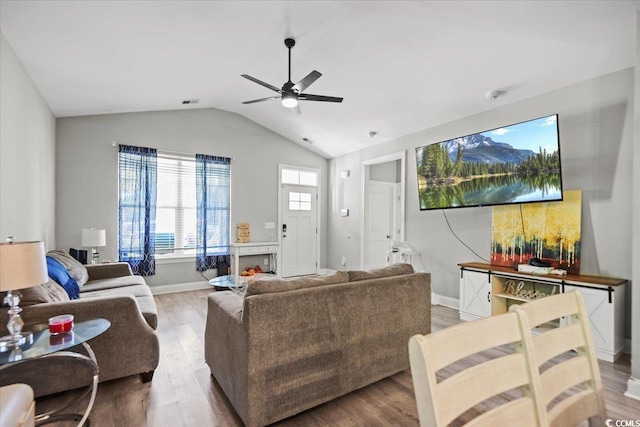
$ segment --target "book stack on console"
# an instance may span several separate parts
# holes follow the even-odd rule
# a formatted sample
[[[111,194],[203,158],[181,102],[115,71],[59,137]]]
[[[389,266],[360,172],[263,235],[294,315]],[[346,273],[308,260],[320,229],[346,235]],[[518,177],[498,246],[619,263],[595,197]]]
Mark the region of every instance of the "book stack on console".
[[[535,265],[525,264],[519,264],[518,267],[518,272],[523,272],[533,274],[549,274],[553,269],[553,267],[533,266]]]

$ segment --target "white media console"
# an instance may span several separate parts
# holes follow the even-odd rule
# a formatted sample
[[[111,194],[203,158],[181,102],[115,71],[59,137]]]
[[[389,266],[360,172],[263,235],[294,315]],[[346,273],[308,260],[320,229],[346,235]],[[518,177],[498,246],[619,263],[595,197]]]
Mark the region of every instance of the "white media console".
[[[536,275],[519,272],[512,268],[488,264],[471,262],[458,264],[460,268],[460,305],[459,312],[461,320],[473,320],[507,312],[511,305],[524,303],[534,298],[543,298],[550,295],[579,289],[582,294],[589,316],[596,353],[599,358],[613,363],[624,352],[625,342],[624,314],[625,306],[625,287],[627,280],[600,276],[574,275],[555,276],[551,275]],[[544,327],[558,326],[551,323]]]

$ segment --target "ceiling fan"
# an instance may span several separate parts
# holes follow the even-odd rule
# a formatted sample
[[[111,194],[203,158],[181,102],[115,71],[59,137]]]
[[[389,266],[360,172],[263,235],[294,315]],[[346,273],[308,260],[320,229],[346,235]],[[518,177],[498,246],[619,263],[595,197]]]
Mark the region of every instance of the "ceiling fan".
[[[298,102],[303,100],[310,101],[335,102],[340,103],[344,98],[303,93],[303,91],[316,81],[322,74],[315,70],[295,84],[291,80],[291,50],[295,45],[295,40],[291,38],[288,38],[283,41],[288,50],[288,68],[289,76],[288,80],[280,89],[268,83],[246,74],[241,75],[245,78],[272,90],[280,95],[243,102],[243,104],[250,104],[275,99],[280,99],[283,106],[290,108],[296,115],[301,113]]]

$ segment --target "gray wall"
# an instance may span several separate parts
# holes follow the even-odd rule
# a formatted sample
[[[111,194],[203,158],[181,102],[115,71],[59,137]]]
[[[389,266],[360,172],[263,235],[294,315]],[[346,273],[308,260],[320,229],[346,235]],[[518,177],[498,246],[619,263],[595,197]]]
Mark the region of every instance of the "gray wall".
[[[231,169],[232,205],[231,223],[233,231],[230,239],[235,242],[235,225],[239,222],[250,222],[252,241],[267,241],[275,230],[265,230],[264,222],[277,222],[278,163],[320,169],[322,182],[321,202],[323,211],[321,267],[326,264],[326,240],[327,160],[237,114],[215,109],[192,109],[180,111],[148,112],[76,117],[57,119],[57,164],[56,185],[58,193],[56,211],[57,247],[64,250],[79,246],[81,229],[93,227],[107,229],[107,247],[100,249],[101,259],[117,259],[118,207],[118,187],[117,148],[112,146],[112,142],[181,152],[217,155],[234,158]],[[150,286],[198,282],[204,279],[195,270],[195,261],[187,263],[158,264],[157,274],[146,279]],[[213,276],[213,272],[206,272],[207,277]]]
[[[55,154],[55,118],[36,87],[3,34],[0,33],[0,240],[4,241],[7,236],[13,235],[17,241],[34,240],[43,240],[47,249],[55,248]]]
[[[629,382],[629,391],[635,393],[634,396],[640,400],[640,290],[637,288],[640,283],[640,65],[640,12],[638,12],[636,23],[637,31],[635,81],[635,120],[634,141],[633,164],[634,168],[633,181],[637,185],[634,185],[633,197],[633,226],[632,230],[633,242],[633,256],[632,261],[633,281],[637,285],[631,296],[632,317],[631,322],[633,326],[631,331],[632,349],[631,379]]]
[[[417,196],[416,167],[414,148],[451,138],[555,113],[559,114],[564,189],[579,189],[583,190],[581,271],[585,273],[607,275],[631,279],[632,174],[634,69],[629,69],[561,89],[426,130],[330,160],[330,184],[334,191],[342,190],[353,212],[351,217],[341,218],[337,206],[330,205],[328,267],[340,269],[340,257],[347,257],[347,268],[359,267],[360,253],[359,243],[360,175],[362,161],[406,149],[406,240],[420,251],[427,267],[431,271],[433,289],[438,294],[456,300],[459,295],[457,262],[481,261],[457,241],[448,228],[442,211],[419,211]],[[483,257],[488,259],[490,247],[491,208],[464,208],[444,211],[451,225],[460,238]],[[341,180],[338,172],[351,169],[351,177]]]

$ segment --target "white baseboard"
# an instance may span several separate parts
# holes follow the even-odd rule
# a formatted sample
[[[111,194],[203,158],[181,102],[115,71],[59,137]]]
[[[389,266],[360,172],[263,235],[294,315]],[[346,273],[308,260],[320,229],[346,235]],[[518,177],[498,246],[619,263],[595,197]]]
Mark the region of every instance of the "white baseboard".
[[[432,293],[432,305],[440,305],[456,309],[457,311],[459,308],[459,299],[436,294],[437,293]]]
[[[627,387],[627,391],[624,394],[624,396],[638,400],[640,400],[640,379],[635,379],[637,378],[630,377],[628,381]]]
[[[332,269],[326,268],[319,268],[317,272],[318,275],[327,275],[332,274],[337,272],[337,271]]]
[[[214,289],[207,281],[202,281],[200,282],[195,282],[185,283],[166,285],[154,286],[150,287],[152,294],[156,295],[180,292],[197,290],[210,289],[213,293]]]

